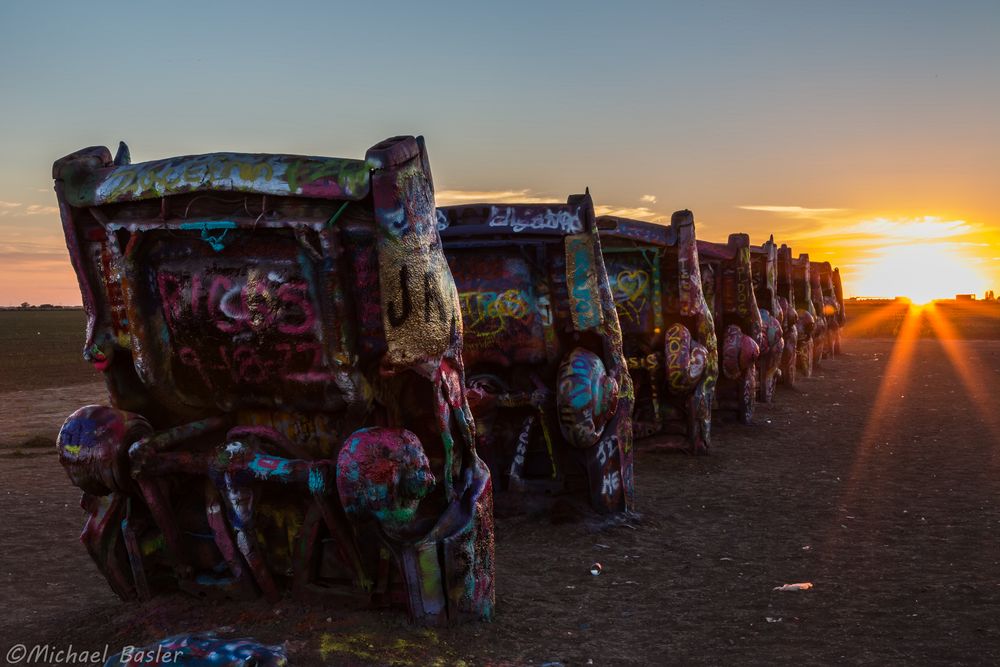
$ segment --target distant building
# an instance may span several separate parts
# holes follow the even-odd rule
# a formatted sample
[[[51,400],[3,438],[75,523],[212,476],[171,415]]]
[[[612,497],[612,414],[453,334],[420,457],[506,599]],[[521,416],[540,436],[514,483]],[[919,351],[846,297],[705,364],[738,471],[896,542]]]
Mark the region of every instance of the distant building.
[[[976,294],[956,294],[955,299],[957,301],[976,301]]]
[[[909,303],[910,301],[909,297],[898,296],[893,298],[883,297],[854,296],[845,299],[846,302],[853,303],[859,303],[863,302],[868,303],[885,303],[898,302]]]

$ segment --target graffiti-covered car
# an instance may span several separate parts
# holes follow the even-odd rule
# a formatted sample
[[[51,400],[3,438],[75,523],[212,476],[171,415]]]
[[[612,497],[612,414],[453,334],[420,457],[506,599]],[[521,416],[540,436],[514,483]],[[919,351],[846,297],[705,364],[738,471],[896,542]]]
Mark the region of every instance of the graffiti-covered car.
[[[657,435],[657,446],[676,446],[692,453],[707,452],[711,438],[711,410],[718,370],[718,350],[713,315],[702,290],[694,216],[687,210],[674,212],[669,226],[612,216],[598,217],[602,248],[623,336],[625,355],[633,379],[636,399],[633,426],[636,437]]]
[[[633,508],[632,387],[622,350],[622,338],[600,246],[590,194],[571,196],[566,204],[472,204],[438,208],[439,227],[445,252],[457,285],[464,324],[464,353],[470,397],[481,451],[496,479],[497,501],[514,510],[552,495],[581,494],[597,511],[614,512]]]
[[[833,313],[826,304],[821,277],[821,263],[810,261],[810,296],[817,321],[814,333],[813,365],[814,369],[820,368],[822,359],[830,358],[829,337],[830,323],[828,315]]]
[[[836,317],[838,325],[833,343],[833,350],[835,355],[840,355],[842,351],[842,331],[847,322],[842,280],[839,268],[834,267],[832,273],[833,292],[837,310]]]
[[[777,251],[777,301],[782,310],[783,316],[782,324],[783,328],[785,343],[782,354],[780,382],[790,387],[795,385],[797,362],[799,319],[798,315],[792,259],[792,249],[783,243]]]
[[[726,245],[699,240],[697,244],[702,284],[708,302],[712,309],[720,353],[720,372],[715,392],[714,407],[721,410],[735,410],[738,418],[744,424],[751,424],[757,390],[757,361],[759,357],[762,328],[761,315],[756,302],[753,286],[749,237],[745,234],[731,234]]]
[[[805,377],[810,377],[818,367],[819,361],[816,350],[821,346],[818,340],[825,332],[825,320],[820,315],[814,304],[811,265],[808,254],[800,253],[799,257],[792,260],[793,285],[798,311],[798,327],[797,366]]]
[[[269,154],[212,153],[132,164],[123,143],[114,159],[104,146],[85,149],[56,161],[53,172],[65,235],[88,319],[84,357],[103,372],[112,406],[85,406],[66,419],[58,438],[60,459],[73,483],[84,491],[82,504],[88,515],[81,540],[119,597],[145,599],[176,588],[202,595],[242,596],[353,592],[372,605],[405,607],[417,621],[436,623],[491,616],[493,605],[492,497],[489,470],[477,456],[463,373],[458,295],[439,245],[430,168],[422,138],[396,137],[376,144],[362,160]]]
[[[759,309],[762,323],[760,342],[760,354],[757,364],[758,382],[758,399],[766,403],[771,403],[775,388],[781,374],[781,367],[785,345],[784,332],[784,313],[778,297],[777,276],[777,249],[772,235],[763,245],[751,247],[751,265],[755,299]]]
[[[834,269],[829,262],[811,262],[811,270],[817,274],[813,284],[819,283],[822,297],[822,312],[826,325],[826,330],[823,342],[823,356],[831,358],[840,353],[841,343],[841,328],[846,321],[843,304],[842,287],[840,280],[839,269]]]

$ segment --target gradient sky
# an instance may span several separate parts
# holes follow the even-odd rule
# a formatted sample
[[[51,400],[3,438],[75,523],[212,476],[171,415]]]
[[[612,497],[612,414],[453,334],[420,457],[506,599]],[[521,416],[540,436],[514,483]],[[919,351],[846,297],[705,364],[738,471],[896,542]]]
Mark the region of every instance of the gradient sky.
[[[559,200],[588,186],[603,209],[662,221],[678,208],[694,210],[700,238],[724,241],[729,232],[746,231],[757,244],[773,232],[777,241],[843,267],[847,295],[895,296],[920,276],[937,278],[945,295],[1000,287],[1000,2],[808,2],[601,3],[509,2],[490,8],[460,3],[366,3],[334,9],[331,3],[202,2],[2,3],[0,11],[0,304],[81,302],[63,242],[50,178],[52,161],[83,146],[129,142],[133,161],[222,150],[362,157],[368,146],[390,135],[411,133],[426,136],[440,204],[484,198]]]

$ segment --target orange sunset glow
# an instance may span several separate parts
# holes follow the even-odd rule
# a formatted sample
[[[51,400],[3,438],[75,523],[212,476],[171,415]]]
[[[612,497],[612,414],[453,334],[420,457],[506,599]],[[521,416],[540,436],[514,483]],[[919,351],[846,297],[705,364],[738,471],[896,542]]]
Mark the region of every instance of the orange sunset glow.
[[[750,231],[752,243],[761,243],[773,232],[776,242],[790,244],[794,253],[807,252],[814,261],[828,261],[841,268],[846,296],[894,298],[900,296],[921,304],[963,293],[981,294],[1000,285],[1000,233],[993,225],[927,216],[918,219],[888,216],[857,220],[839,218],[834,221],[802,218],[809,213],[757,212],[729,217],[744,220],[738,227],[701,216],[696,210],[700,236],[721,241],[730,230]],[[22,302],[79,305],[79,292],[59,228],[58,214],[54,206],[37,206],[41,211],[22,216],[15,206],[0,210],[0,222],[23,220],[22,225],[11,229],[0,226],[0,253],[6,260],[0,267],[0,305],[15,305]],[[445,190],[437,194],[438,205],[476,201],[525,202],[558,200],[559,196],[522,189],[510,192]],[[669,206],[619,206],[599,205],[598,214],[612,214],[661,222],[669,217]]]

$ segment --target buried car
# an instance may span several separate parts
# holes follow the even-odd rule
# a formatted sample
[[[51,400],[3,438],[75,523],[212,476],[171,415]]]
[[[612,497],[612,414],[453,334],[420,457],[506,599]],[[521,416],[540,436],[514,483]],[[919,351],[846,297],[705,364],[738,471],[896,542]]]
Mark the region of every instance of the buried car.
[[[824,273],[830,273],[830,267],[829,263],[810,261],[810,286],[813,305],[817,315],[817,319],[821,321],[822,332],[815,342],[814,353],[814,366],[818,367],[820,359],[828,359],[832,356],[831,331],[834,321],[835,310],[830,302],[832,298],[832,281],[829,286],[831,294],[829,302],[825,287]]]
[[[85,357],[103,372],[112,406],[84,406],[67,419],[58,437],[59,457],[72,482],[81,488],[88,517],[81,540],[119,597],[144,599],[178,588],[200,595],[280,597],[287,590],[304,595],[351,591],[368,604],[405,607],[416,620],[434,624],[493,614],[492,479],[476,453],[463,373],[459,300],[437,236],[431,174],[422,138],[396,137],[373,146],[363,160],[266,154],[213,153],[132,164],[124,143],[113,160],[105,147],[87,148],[56,161],[53,171],[63,227],[88,318]]]
[[[718,371],[717,341],[712,312],[702,290],[693,213],[686,210],[673,213],[670,226],[612,216],[598,217],[602,249],[621,325],[626,358],[633,378],[636,400],[633,427],[636,437],[658,435],[657,446],[675,446],[695,453],[706,452],[710,445],[712,403]],[[680,436],[678,444],[671,442],[671,435]]]
[[[471,404],[476,423],[480,449],[496,480],[497,502],[513,510],[551,495],[581,493],[600,512],[624,511],[633,508],[632,386],[622,349],[622,337],[598,237],[590,193],[570,197],[565,204],[472,204],[438,208],[439,227],[445,252],[457,285],[464,324],[464,351]]]
[[[785,344],[782,354],[780,382],[787,386],[794,386],[796,376],[799,318],[796,308],[795,285],[792,262],[792,249],[783,243],[777,251],[777,269],[776,273],[777,301],[782,310],[783,317],[782,322]]]
[[[830,358],[829,332],[830,326],[829,316],[833,312],[831,308],[827,306],[823,290],[823,285],[821,277],[822,267],[821,263],[810,261],[810,293],[817,320],[817,326],[814,333],[813,365],[815,369],[820,367],[821,360]]]
[[[842,351],[842,331],[845,326],[847,321],[846,312],[841,275],[838,267],[834,267],[832,273],[833,292],[837,310],[836,319],[838,324],[835,337],[833,343],[833,350],[835,355],[840,355]]]
[[[697,244],[702,284],[708,302],[713,311],[713,317],[720,350],[720,373],[716,387],[713,407],[722,410],[735,410],[740,423],[751,424],[757,390],[757,361],[759,357],[762,323],[753,288],[749,236],[745,234],[730,234],[727,245],[699,240]]]
[[[777,274],[777,249],[772,235],[763,245],[751,247],[751,265],[755,299],[759,308],[762,324],[760,343],[760,355],[757,363],[758,381],[759,379],[758,399],[766,403],[771,403],[774,393],[775,387],[780,377],[785,344],[783,324],[784,313],[778,297]]]
[[[825,319],[820,316],[821,309],[817,310],[814,298],[811,264],[808,253],[800,253],[799,257],[792,260],[793,285],[798,309],[797,334],[798,338],[797,355],[797,368],[806,377],[810,377],[819,365],[817,349],[821,346],[820,338],[825,334]]]
[[[814,283],[819,283],[822,300],[822,314],[826,323],[826,328],[823,344],[824,357],[831,357],[840,354],[841,346],[841,328],[846,320],[844,310],[842,290],[840,279],[839,269],[834,269],[829,262],[811,262],[811,271],[817,273],[817,278]]]

